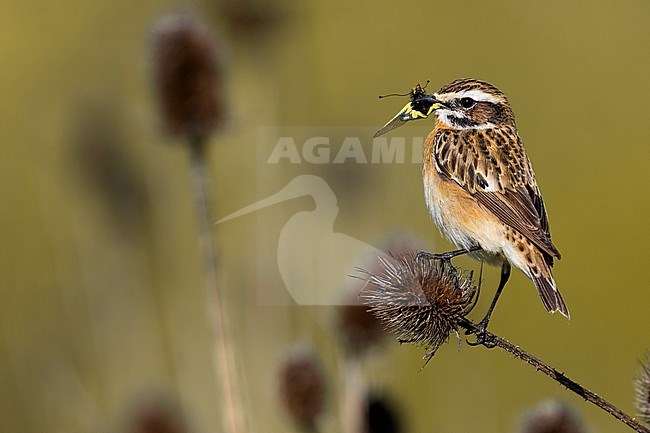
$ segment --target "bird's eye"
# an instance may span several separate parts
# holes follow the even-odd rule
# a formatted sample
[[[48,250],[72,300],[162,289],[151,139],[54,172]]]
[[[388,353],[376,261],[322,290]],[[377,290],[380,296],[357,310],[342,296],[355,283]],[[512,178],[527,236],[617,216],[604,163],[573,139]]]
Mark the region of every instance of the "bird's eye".
[[[472,107],[476,104],[476,101],[471,98],[467,97],[465,97],[460,99],[460,105],[464,108],[468,109]]]

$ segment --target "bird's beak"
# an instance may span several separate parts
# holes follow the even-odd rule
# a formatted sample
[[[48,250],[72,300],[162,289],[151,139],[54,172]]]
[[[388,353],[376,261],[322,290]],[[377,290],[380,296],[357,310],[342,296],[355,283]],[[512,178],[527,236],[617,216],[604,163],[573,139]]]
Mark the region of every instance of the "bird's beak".
[[[434,95],[426,94],[412,100],[394,117],[379,130],[375,134],[372,138],[376,138],[388,132],[401,126],[410,121],[422,118],[426,118],[437,109],[446,107],[443,103],[435,99]]]

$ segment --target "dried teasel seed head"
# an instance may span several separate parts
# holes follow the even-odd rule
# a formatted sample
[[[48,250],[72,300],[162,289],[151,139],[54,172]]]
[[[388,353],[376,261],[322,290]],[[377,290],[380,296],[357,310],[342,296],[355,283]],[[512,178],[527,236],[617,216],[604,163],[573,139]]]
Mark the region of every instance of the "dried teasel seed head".
[[[447,340],[452,332],[457,334],[461,322],[474,306],[477,289],[472,283],[471,274],[467,275],[459,274],[450,263],[436,260],[418,260],[414,252],[379,258],[382,270],[375,272],[361,271],[366,274],[367,285],[361,292],[362,301],[370,307],[370,311],[378,317],[390,331],[396,334],[401,342],[408,342],[423,346],[429,351],[425,357],[427,361],[434,355],[436,350]]]
[[[635,390],[635,401],[639,417],[646,425],[650,427],[650,352],[647,352],[645,361],[641,363],[641,367],[634,384]]]
[[[288,415],[300,426],[311,428],[315,425],[317,419],[324,409],[327,385],[322,366],[312,351],[304,348],[299,348],[291,351],[281,364],[279,371],[279,398]]]
[[[224,122],[224,107],[222,91],[222,73],[219,61],[220,50],[210,29],[188,14],[180,14],[163,18],[156,23],[153,28],[152,69],[154,83],[158,96],[164,127],[170,134],[188,136],[193,138],[206,136]]]
[[[585,433],[587,431],[575,413],[566,406],[554,401],[547,401],[540,404],[529,412],[524,415],[521,429],[521,433]]]

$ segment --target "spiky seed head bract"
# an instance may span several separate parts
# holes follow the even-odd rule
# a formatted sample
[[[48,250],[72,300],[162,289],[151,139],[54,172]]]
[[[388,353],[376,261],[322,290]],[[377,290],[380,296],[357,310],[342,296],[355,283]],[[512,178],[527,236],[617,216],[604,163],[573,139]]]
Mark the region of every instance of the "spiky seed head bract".
[[[635,401],[639,417],[646,425],[650,427],[650,352],[647,353],[645,361],[641,363],[641,368],[635,380]]]
[[[424,359],[429,360],[443,343],[447,341],[452,332],[458,333],[460,323],[474,306],[477,289],[472,283],[471,275],[461,274],[448,262],[436,260],[417,260],[415,252],[379,258],[382,269],[376,273],[365,272],[367,276],[367,284],[361,293],[362,300],[390,331],[397,335],[399,340],[423,346],[428,352]]]

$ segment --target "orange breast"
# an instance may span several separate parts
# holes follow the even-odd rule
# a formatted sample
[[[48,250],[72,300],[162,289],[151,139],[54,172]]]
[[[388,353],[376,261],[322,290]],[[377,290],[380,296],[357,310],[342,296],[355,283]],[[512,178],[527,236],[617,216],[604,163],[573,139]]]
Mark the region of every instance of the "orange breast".
[[[435,166],[434,145],[434,138],[436,133],[445,127],[437,122],[436,126],[426,139],[424,147],[423,164],[423,177],[426,203],[432,218],[444,236],[460,248],[467,248],[479,244],[483,249],[500,255],[505,242],[505,228],[498,218],[479,204],[476,199],[455,182],[441,175]]]

